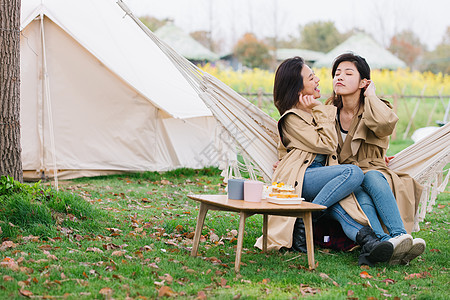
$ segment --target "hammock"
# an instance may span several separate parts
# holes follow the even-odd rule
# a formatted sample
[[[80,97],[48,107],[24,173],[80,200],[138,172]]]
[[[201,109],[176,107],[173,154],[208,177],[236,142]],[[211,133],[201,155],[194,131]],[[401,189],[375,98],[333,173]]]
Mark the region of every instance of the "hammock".
[[[122,0],[118,0],[118,4],[125,12],[169,58],[195,90],[215,117],[219,125],[216,134],[216,150],[219,156],[219,168],[223,170],[225,181],[230,178],[242,177],[243,173],[253,179],[262,178],[266,183],[271,181],[273,163],[278,160],[277,151],[278,135],[277,122],[263,111],[216,78],[201,70],[176,52],[155,35],[136,17],[132,13]],[[390,163],[391,169],[409,174],[425,186],[415,221],[415,230],[418,230],[418,223],[424,219],[426,211],[430,211],[438,193],[442,192],[446,188],[450,171],[443,180],[444,167],[450,162],[450,123],[435,132],[430,136],[400,152]]]

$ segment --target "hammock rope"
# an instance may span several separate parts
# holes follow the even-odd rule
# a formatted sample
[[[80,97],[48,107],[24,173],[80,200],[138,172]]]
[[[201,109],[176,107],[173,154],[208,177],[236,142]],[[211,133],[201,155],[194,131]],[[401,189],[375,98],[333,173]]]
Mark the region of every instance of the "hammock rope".
[[[153,34],[148,27],[141,22],[122,1],[118,0],[118,4],[125,12],[167,56],[193,88],[211,111],[218,124],[215,145],[219,158],[219,166],[225,179],[242,177],[243,173],[253,179],[263,178],[264,182],[270,182],[273,173],[272,166],[274,162],[278,160],[277,151],[278,135],[277,122],[263,111],[226,85],[214,77],[198,68]],[[450,163],[450,123],[436,131],[431,135],[398,153],[389,165],[392,170],[409,174],[425,187],[421,198],[419,208],[415,218],[415,231],[419,228],[418,224],[423,220],[427,211],[431,211],[437,195],[445,189],[449,180],[449,172],[443,177],[445,166]]]

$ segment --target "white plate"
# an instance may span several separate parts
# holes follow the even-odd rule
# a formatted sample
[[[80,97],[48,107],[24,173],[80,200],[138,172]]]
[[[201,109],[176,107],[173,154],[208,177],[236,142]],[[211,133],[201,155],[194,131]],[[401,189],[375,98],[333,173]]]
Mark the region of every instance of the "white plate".
[[[296,198],[279,198],[267,196],[266,198],[268,202],[276,204],[289,205],[297,204],[301,204],[302,200],[304,200],[305,199],[300,197]]]

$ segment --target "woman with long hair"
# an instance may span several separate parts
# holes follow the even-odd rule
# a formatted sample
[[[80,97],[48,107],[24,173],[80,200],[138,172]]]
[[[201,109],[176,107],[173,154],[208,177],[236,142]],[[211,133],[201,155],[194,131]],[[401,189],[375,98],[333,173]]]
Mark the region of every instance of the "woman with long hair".
[[[411,232],[420,197],[423,189],[410,175],[397,173],[388,168],[386,158],[386,152],[389,142],[389,137],[392,133],[398,120],[389,102],[380,99],[376,96],[374,83],[370,80],[370,68],[365,59],[352,53],[345,53],[336,58],[332,66],[333,88],[333,96],[325,102],[337,108],[336,127],[338,134],[338,155],[340,164],[351,164],[359,166],[365,174],[361,188],[354,191],[360,205],[369,219],[373,229],[380,240],[392,242],[394,251],[389,264],[407,264],[413,259],[424,252],[426,244],[424,240],[419,238],[414,239],[406,232]],[[379,219],[383,222],[388,232],[384,231]]]

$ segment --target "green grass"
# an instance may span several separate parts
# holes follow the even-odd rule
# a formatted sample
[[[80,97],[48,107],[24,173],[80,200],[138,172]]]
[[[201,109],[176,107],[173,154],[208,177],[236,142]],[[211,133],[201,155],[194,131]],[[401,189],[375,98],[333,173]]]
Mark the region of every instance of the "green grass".
[[[114,298],[155,299],[162,286],[168,289],[166,295],[171,294],[183,299],[195,299],[205,294],[208,298],[221,299],[283,299],[301,298],[303,293],[317,299],[401,299],[447,299],[449,276],[449,215],[450,195],[448,191],[439,195],[437,203],[421,225],[421,230],[413,235],[424,238],[427,243],[426,252],[408,266],[390,266],[382,264],[364,270],[357,265],[358,252],[344,253],[316,249],[315,256],[318,266],[314,271],[306,270],[307,258],[305,254],[286,252],[264,254],[252,246],[261,233],[262,217],[257,215],[249,218],[246,223],[241,272],[238,276],[233,272],[236,242],[234,231],[238,229],[239,216],[230,212],[208,211],[198,258],[190,257],[189,252],[198,212],[198,203],[187,198],[188,193],[225,193],[219,170],[208,168],[201,170],[182,169],[164,173],[150,172],[61,181],[59,193],[49,192],[49,196],[36,202],[20,194],[14,198],[2,197],[1,224],[3,241],[10,240],[17,245],[0,252],[2,256],[0,298],[21,299],[20,292],[29,291],[36,297],[64,297],[68,299],[91,299]],[[367,272],[373,278],[360,278],[363,271]],[[410,274],[419,274],[420,278],[406,279]],[[9,221],[14,225],[13,230],[7,229]],[[29,214],[32,210],[36,215],[33,219]],[[220,240],[211,240],[216,235]],[[113,293],[105,295],[101,291]]]

